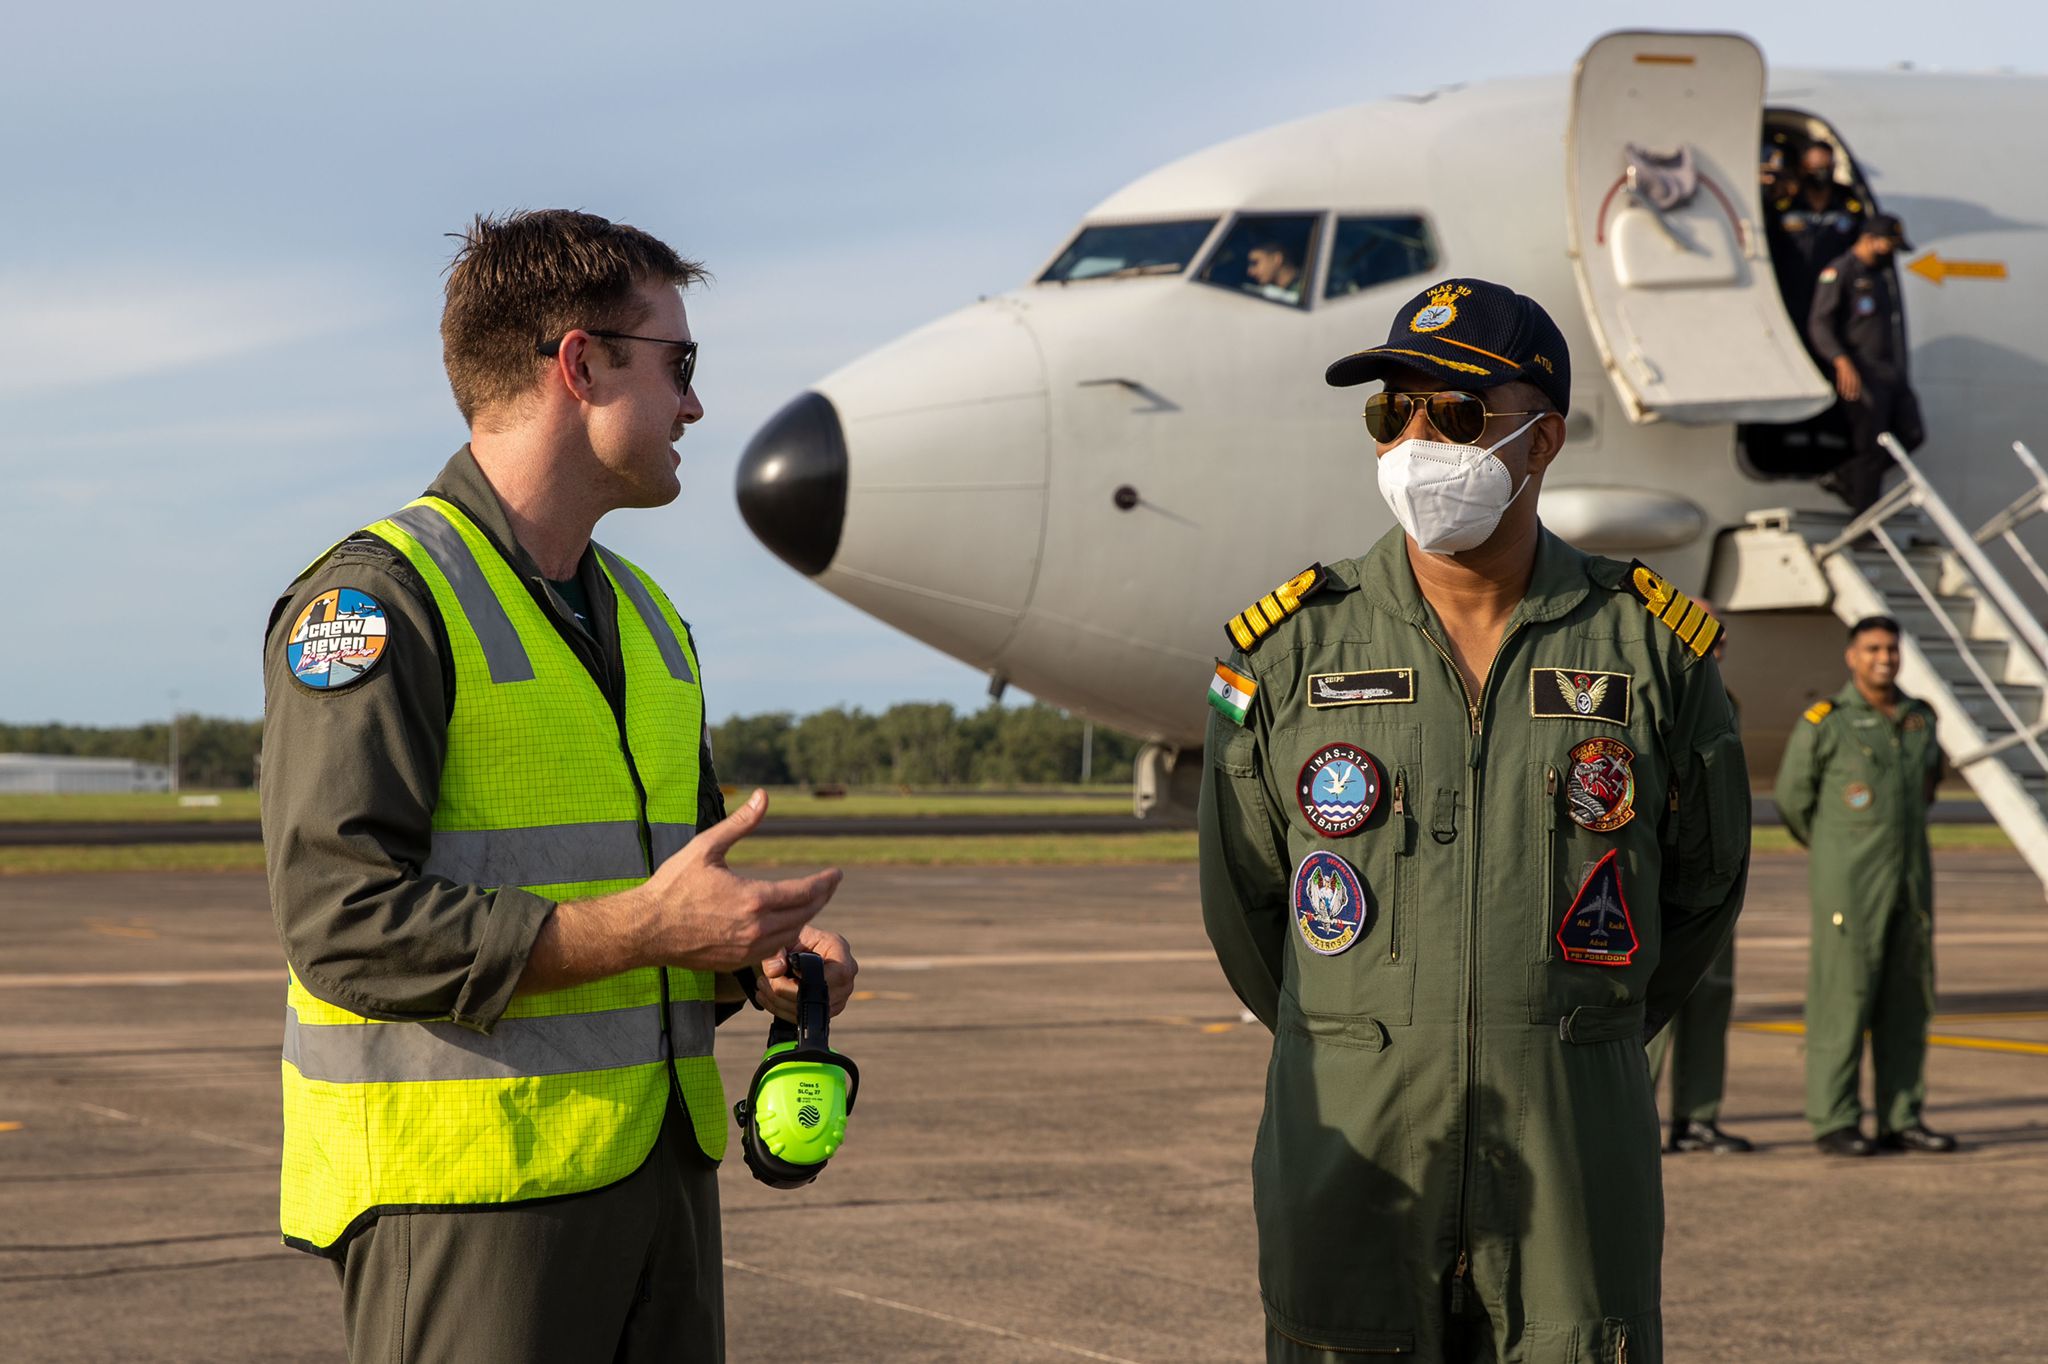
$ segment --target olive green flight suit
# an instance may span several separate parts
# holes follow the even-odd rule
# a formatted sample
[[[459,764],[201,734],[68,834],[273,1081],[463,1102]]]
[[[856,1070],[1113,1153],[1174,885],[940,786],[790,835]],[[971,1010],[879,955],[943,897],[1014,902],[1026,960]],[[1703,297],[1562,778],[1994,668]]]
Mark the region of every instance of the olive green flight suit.
[[[1377,1353],[1421,1359],[1656,1364],[1661,1359],[1660,1268],[1663,1228],[1658,1124],[1643,1044],[1684,1000],[1732,931],[1748,870],[1749,816],[1745,762],[1716,665],[1696,655],[1627,588],[1629,566],[1584,555],[1544,532],[1530,589],[1511,617],[1479,697],[1469,698],[1395,529],[1362,558],[1332,566],[1325,585],[1228,666],[1258,684],[1243,725],[1211,717],[1200,806],[1201,888],[1206,927],[1233,989],[1275,1035],[1252,1172],[1270,1360],[1336,1360]],[[1361,829],[1333,838],[1309,820],[1299,774],[1332,742],[1366,750],[1380,776],[1380,797]],[[1591,870],[1612,853],[1634,948],[1622,962],[1568,961],[1559,934]],[[1356,940],[1335,955],[1317,950],[1295,873],[1333,853],[1354,871],[1365,901]],[[1595,739],[1625,744],[1633,790],[1596,822],[1629,814],[1605,833],[1575,823],[1576,748]],[[1560,670],[1568,680],[1608,675],[1592,714],[1559,714]]]
[[[1870,1034],[1879,1133],[1894,1132],[1917,1124],[1924,1103],[1926,1032],[1933,1011],[1932,872],[1927,830],[1928,804],[1942,763],[1933,713],[1922,701],[1899,693],[1896,718],[1888,718],[1850,684],[1828,702],[1817,703],[1793,729],[1776,782],[1775,799],[1785,826],[1809,850],[1812,939],[1805,1010],[1807,1114],[1816,1137],[1861,1123],[1860,1080],[1864,1033]]]

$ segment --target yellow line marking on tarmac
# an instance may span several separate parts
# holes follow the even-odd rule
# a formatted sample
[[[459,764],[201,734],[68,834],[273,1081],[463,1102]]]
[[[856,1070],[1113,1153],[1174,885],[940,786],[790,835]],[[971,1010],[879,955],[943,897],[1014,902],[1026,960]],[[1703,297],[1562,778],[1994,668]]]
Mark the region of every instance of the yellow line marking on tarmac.
[[[25,1124],[18,1121],[5,1121],[0,1123],[0,1133],[11,1132],[21,1130]]]
[[[915,996],[906,992],[862,989],[855,991],[850,997],[851,1002],[862,1002],[878,1000],[900,1002],[914,1001]]]
[[[947,968],[976,968],[1017,966],[1147,964],[1214,962],[1212,949],[1158,949],[1151,950],[1022,952],[994,954],[862,957],[859,962],[863,969],[925,970]]]
[[[125,924],[117,923],[104,919],[94,918],[86,921],[89,931],[106,935],[136,938],[153,939],[159,936],[155,929],[148,927],[143,920],[135,919]]]
[[[856,1301],[909,1313],[1016,1341],[1107,1364],[1139,1364],[1126,1358],[1107,1354],[896,1300],[770,1270],[731,1258],[724,1258],[725,1267],[783,1283],[815,1290],[821,1290]]]
[[[2020,931],[1936,932],[1935,943],[1937,948],[1964,946],[2007,946],[2048,944],[2048,931],[2024,930]],[[1737,936],[1738,949],[1763,948],[1805,948],[1811,943],[1808,935],[1787,936]]]
[[[2048,1043],[2043,1043],[1939,1034],[1930,1034],[1927,1039],[1928,1045],[2014,1054],[2048,1056]],[[1749,1031],[1788,1035],[1803,1035],[1805,1031],[1803,1023],[1793,1022],[1737,1022],[1731,1026]]]

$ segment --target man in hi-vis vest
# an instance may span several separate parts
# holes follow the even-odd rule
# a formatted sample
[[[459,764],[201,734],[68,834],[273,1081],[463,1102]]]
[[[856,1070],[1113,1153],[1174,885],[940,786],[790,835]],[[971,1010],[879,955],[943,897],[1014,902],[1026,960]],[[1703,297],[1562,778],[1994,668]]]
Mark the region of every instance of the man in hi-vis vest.
[[[676,440],[704,413],[691,384],[696,354],[681,294],[703,271],[645,232],[584,213],[548,210],[474,222],[449,274],[442,326],[446,372],[472,436],[422,497],[324,552],[278,600],[266,635],[263,823],[272,903],[290,970],[283,1063],[282,1232],[287,1243],[335,1262],[352,1360],[722,1360],[724,1328],[716,1166],[726,1143],[726,1105],[712,1057],[713,1028],[746,998],[793,1018],[797,990],[781,955],[794,946],[823,956],[836,1012],[849,996],[856,967],[845,940],[810,923],[840,883],[837,870],[779,883],[742,879],[726,869],[724,853],[763,819],[763,793],[727,818],[711,763],[697,657],[687,625],[654,579],[589,537],[614,508],[662,506],[678,497]]]

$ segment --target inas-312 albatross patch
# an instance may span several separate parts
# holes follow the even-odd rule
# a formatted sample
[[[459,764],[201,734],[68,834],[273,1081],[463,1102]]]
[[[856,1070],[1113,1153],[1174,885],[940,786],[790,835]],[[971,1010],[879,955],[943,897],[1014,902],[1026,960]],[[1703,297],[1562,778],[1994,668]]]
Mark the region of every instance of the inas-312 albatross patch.
[[[382,659],[388,641],[386,611],[374,597],[352,588],[337,588],[316,596],[299,615],[286,639],[286,661],[295,680],[318,691],[348,687],[370,673]]]

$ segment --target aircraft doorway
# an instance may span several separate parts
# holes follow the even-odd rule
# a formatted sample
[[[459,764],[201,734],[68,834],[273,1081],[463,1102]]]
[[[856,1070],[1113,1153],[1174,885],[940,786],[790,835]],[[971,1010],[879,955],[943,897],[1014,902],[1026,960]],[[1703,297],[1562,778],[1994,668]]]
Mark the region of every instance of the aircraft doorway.
[[[1807,330],[1810,307],[1819,271],[1854,242],[1859,222],[1878,210],[1875,199],[1844,138],[1822,118],[1795,108],[1766,108],[1763,117],[1759,186],[1772,269],[1787,315],[1819,374],[1829,373],[1814,354]],[[1850,436],[1840,406],[1832,405],[1812,416],[1793,422],[1741,424],[1737,429],[1739,458],[1747,475],[1764,480],[1813,480],[1827,474],[1850,456]]]

